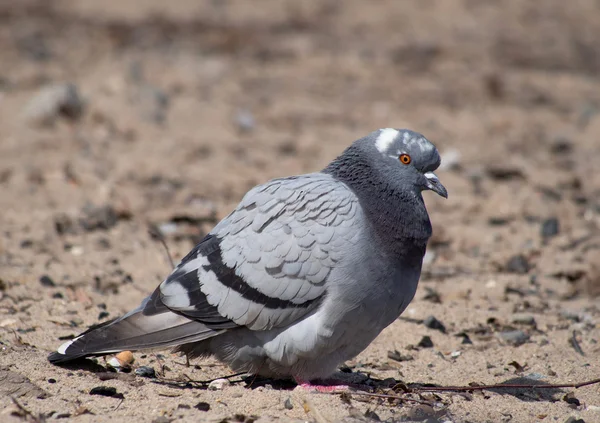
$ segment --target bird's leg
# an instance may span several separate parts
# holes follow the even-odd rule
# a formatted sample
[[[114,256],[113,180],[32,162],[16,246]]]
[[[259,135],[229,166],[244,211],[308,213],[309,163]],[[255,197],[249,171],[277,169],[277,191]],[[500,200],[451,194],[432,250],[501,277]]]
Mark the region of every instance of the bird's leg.
[[[350,391],[350,386],[344,384],[340,384],[339,381],[331,380],[320,380],[316,383],[304,380],[298,377],[294,377],[295,382],[297,383],[299,387],[308,391],[313,391],[327,393],[331,392],[344,391]]]

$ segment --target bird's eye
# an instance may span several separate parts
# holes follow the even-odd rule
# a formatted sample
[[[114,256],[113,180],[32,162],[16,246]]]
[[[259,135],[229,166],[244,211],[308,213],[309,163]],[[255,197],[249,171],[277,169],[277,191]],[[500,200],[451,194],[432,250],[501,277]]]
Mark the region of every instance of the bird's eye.
[[[411,159],[410,155],[406,154],[401,154],[399,157],[399,161],[404,164],[407,165],[411,163]]]

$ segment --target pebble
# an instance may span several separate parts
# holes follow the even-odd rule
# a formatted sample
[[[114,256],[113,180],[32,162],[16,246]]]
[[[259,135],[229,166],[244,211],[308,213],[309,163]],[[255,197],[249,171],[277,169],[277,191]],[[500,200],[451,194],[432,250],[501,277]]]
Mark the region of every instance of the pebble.
[[[575,417],[576,416],[570,416],[563,422],[566,423],[585,423],[585,421],[583,419]]]
[[[536,324],[535,318],[532,315],[526,314],[517,313],[512,316],[511,321],[512,323],[517,324],[522,324],[531,326],[535,326]]]
[[[524,255],[520,254],[512,257],[508,260],[505,266],[505,271],[512,273],[525,274],[529,271],[531,267],[527,259]]]
[[[559,220],[554,217],[543,221],[541,227],[541,236],[546,239],[553,237],[559,234],[560,229]]]
[[[429,336],[423,336],[422,338],[417,345],[418,347],[425,348],[431,348],[434,346],[433,342]]]
[[[552,142],[550,146],[550,151],[554,154],[560,155],[572,153],[573,149],[573,141],[565,136],[560,136],[555,138]]]
[[[291,397],[288,397],[284,402],[284,408],[288,410],[292,410],[294,408],[293,405],[292,400],[291,402]]]
[[[529,335],[522,331],[518,330],[510,331],[499,332],[496,334],[498,338],[507,343],[517,346],[523,344],[529,340]]]
[[[206,412],[210,410],[210,404],[206,402],[199,402],[193,407],[195,408],[201,411],[202,411]]]
[[[446,333],[446,329],[442,322],[441,322],[432,315],[429,315],[423,322],[424,325],[429,328],[433,329],[438,330],[443,333]]]
[[[80,118],[83,112],[84,107],[84,103],[75,85],[70,83],[58,83],[44,87],[30,100],[25,109],[24,114],[26,121],[35,126],[49,126],[55,123],[61,117],[67,118],[71,120],[76,120]]]
[[[218,379],[211,381],[208,386],[208,389],[214,391],[219,390],[223,390],[225,386],[226,386],[230,385],[230,381],[226,379]]]
[[[117,389],[114,387],[100,386],[99,386],[92,388],[89,392],[90,395],[97,395],[111,397],[116,397],[120,395],[122,396],[122,394],[117,394]]]
[[[141,377],[154,378],[156,377],[156,373],[154,368],[149,366],[139,366],[139,367],[135,369],[135,374]]]
[[[54,287],[57,285],[56,284],[52,278],[51,278],[47,275],[42,275],[39,279],[40,284],[45,287]]]

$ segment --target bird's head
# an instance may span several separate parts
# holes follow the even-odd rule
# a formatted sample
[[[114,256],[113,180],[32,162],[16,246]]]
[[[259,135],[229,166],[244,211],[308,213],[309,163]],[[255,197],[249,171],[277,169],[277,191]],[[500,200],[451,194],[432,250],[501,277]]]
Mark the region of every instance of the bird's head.
[[[369,155],[375,160],[382,160],[381,166],[377,166],[383,171],[389,173],[389,180],[397,180],[403,183],[411,182],[415,188],[421,191],[430,190],[447,199],[448,194],[446,189],[433,172],[439,167],[441,159],[436,147],[420,133],[405,129],[386,128],[375,131],[363,139],[362,148],[369,150]]]

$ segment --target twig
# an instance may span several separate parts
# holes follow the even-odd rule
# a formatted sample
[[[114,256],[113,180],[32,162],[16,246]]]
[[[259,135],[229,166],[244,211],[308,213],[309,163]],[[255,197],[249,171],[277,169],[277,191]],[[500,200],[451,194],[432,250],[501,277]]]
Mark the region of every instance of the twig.
[[[499,389],[542,389],[579,388],[600,383],[600,378],[579,383],[563,384],[498,384],[486,385],[464,386],[455,386],[411,387],[410,390],[414,392],[438,392],[453,391],[457,392],[486,390]]]
[[[164,249],[166,253],[168,259],[173,270],[175,268],[175,264],[171,255],[170,251],[162,233],[159,229],[152,225],[151,225],[148,230],[149,235],[154,239],[158,240],[160,242]]]

